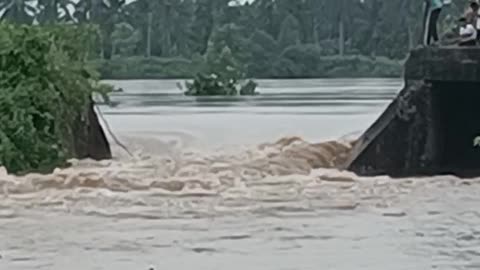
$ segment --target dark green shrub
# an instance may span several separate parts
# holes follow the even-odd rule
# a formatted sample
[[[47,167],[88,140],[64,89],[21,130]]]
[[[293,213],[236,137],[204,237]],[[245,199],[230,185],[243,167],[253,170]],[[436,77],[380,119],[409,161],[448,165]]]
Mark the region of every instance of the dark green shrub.
[[[72,133],[74,123],[85,115],[92,93],[96,91],[110,91],[110,87],[98,84],[98,74],[88,64],[88,60],[90,49],[94,45],[95,29],[88,26],[50,26],[46,27],[34,26],[23,26],[0,23],[0,166],[5,166],[9,172],[20,173],[34,170],[47,171],[64,164],[68,158],[72,157]]]

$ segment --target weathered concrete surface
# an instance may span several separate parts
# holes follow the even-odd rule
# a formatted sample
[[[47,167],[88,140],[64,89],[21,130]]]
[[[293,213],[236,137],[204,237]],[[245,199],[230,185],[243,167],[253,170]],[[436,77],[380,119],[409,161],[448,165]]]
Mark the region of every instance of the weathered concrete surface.
[[[73,135],[73,142],[72,142],[74,157],[79,159],[88,158],[98,160],[111,159],[112,157],[110,146],[94,109],[94,103],[92,99],[89,105],[87,115],[79,118],[75,124]]]
[[[393,177],[401,177],[446,174],[455,174],[461,176],[480,176],[480,149],[473,148],[473,139],[480,134],[480,121],[476,119],[480,112],[480,106],[476,106],[480,99],[480,49],[472,48],[422,48],[412,52],[405,66],[405,87],[379,118],[360,138],[343,168],[364,176],[389,175]]]
[[[480,49],[475,47],[447,47],[433,48],[421,48],[411,51],[410,56],[405,65],[405,80],[443,81],[480,82]]]

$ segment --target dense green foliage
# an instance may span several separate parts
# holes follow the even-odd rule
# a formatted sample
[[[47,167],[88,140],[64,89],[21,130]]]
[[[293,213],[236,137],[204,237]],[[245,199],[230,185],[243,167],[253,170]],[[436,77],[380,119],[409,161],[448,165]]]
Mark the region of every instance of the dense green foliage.
[[[399,76],[401,69],[401,62],[410,50],[418,44],[422,28],[423,0],[265,0],[245,1],[223,0],[138,0],[134,1],[116,0],[42,0],[33,8],[34,1],[20,0],[0,0],[0,9],[3,20],[29,24],[35,21],[41,24],[56,22],[91,23],[99,25],[100,42],[97,51],[98,60],[103,76],[110,78],[152,78],[191,77],[199,71],[210,43],[221,47],[228,46],[235,58],[245,66],[245,72],[248,77],[268,77]],[[451,28],[456,16],[463,12],[468,0],[454,0],[452,5],[445,9],[440,20],[441,32],[445,32]]]
[[[255,91],[257,84],[251,80],[246,80],[245,66],[236,59],[232,54],[232,52],[228,46],[219,42],[214,42],[208,46],[205,58],[201,62],[203,65],[200,70],[194,77],[192,83],[186,82],[187,91],[185,91],[185,95],[197,96],[226,95],[230,96],[235,95],[253,95],[257,94]]]
[[[88,53],[94,45],[93,33],[97,28],[72,26],[50,26],[46,27],[30,26],[17,26],[0,22],[0,166],[4,166],[11,172],[18,173],[34,170],[50,170],[56,166],[64,164],[67,158],[72,157],[72,126],[86,111],[92,92],[100,90],[111,90],[106,86],[98,84],[98,75],[88,65]]]

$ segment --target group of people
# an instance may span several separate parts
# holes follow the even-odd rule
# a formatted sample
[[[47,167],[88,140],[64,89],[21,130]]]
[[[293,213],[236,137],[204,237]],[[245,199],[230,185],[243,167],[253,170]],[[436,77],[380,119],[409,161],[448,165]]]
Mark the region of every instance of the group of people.
[[[457,42],[459,46],[474,46],[480,43],[480,7],[479,0],[470,0],[468,9],[463,16],[458,19],[459,27]],[[424,30],[423,43],[425,45],[430,45],[439,41],[437,26],[439,16],[443,8],[451,4],[452,0],[424,0],[425,2]]]

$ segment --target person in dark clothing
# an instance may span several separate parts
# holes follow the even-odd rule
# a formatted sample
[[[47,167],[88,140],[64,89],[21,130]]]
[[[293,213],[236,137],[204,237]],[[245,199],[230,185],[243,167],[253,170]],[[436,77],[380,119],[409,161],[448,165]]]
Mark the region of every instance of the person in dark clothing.
[[[480,21],[479,16],[480,4],[475,1],[471,1],[470,6],[470,10],[467,14],[466,17],[467,23],[468,23],[472,24],[475,28],[477,32],[477,42],[479,42],[480,40],[480,36],[478,33],[480,30]]]
[[[429,45],[433,42],[438,42],[439,40],[438,32],[437,27],[437,23],[442,10],[444,4],[442,0],[425,0],[426,7],[425,10],[425,16],[424,20],[425,24],[424,29],[424,38],[423,45]]]
[[[470,23],[474,25],[475,26],[477,21],[479,10],[479,4],[475,1],[471,1],[470,6],[469,4],[469,9],[466,14],[465,17],[467,21],[467,23]]]

